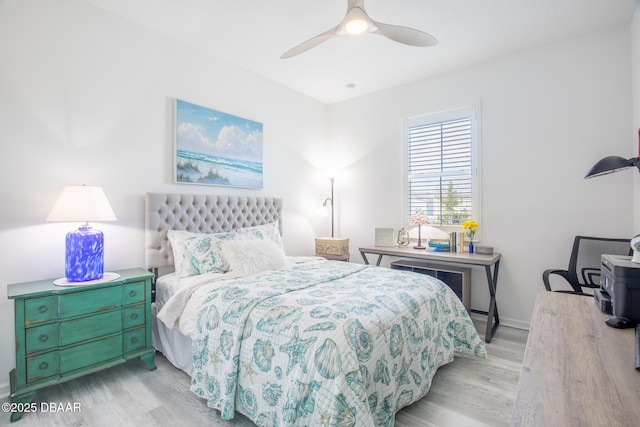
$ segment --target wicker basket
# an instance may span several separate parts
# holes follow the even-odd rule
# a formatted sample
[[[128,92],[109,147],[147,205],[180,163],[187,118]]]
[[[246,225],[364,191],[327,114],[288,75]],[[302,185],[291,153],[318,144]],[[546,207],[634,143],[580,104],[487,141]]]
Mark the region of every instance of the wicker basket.
[[[331,238],[326,237],[322,238],[315,238],[315,251],[317,254],[336,255],[336,256],[347,255],[349,252],[349,239],[337,238]]]

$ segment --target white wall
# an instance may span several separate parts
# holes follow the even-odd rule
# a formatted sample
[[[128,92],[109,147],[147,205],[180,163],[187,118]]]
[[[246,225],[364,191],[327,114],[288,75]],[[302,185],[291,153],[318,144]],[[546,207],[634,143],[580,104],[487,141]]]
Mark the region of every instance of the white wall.
[[[527,325],[536,293],[542,290],[541,273],[545,268],[566,266],[573,234],[630,236],[632,229],[631,177],[623,173],[584,182],[580,177],[597,159],[615,152],[626,156],[632,143],[631,46],[628,27],[515,55],[482,65],[334,105],[329,107],[77,0],[1,0],[0,7],[0,142],[3,149],[0,166],[2,206],[0,220],[0,392],[6,391],[6,375],[13,366],[13,308],[5,293],[7,283],[63,276],[64,235],[72,225],[48,223],[43,221],[64,185],[84,183],[103,186],[118,217],[118,222],[99,224],[106,236],[106,269],[126,268],[143,264],[143,193],[159,191],[279,196],[285,199],[285,250],[291,254],[312,254],[314,236],[328,233],[328,223],[314,215],[318,202],[328,195],[329,184],[320,171],[326,168],[342,169],[336,183],[336,234],[351,238],[352,261],[361,262],[356,247],[372,243],[374,228],[404,226],[402,217],[401,116],[482,101],[484,207],[481,226],[484,243],[503,253],[497,301],[503,323]],[[263,191],[172,184],[172,101],[175,97],[264,123],[265,171]],[[474,274],[473,308],[486,309],[487,299],[484,276]],[[638,80],[635,76],[636,120],[639,116]],[[638,16],[632,26],[638,39]],[[637,64],[638,41],[633,44]]]
[[[482,179],[483,209],[480,226],[484,244],[492,246],[503,255],[499,275],[497,299],[502,323],[527,327],[536,294],[544,289],[541,276],[546,268],[567,268],[573,237],[577,234],[630,237],[632,232],[632,180],[629,174],[616,174],[593,180],[583,180],[584,173],[601,157],[612,154],[629,155],[631,119],[631,77],[629,28],[626,27],[503,58],[495,61],[334,105],[330,107],[331,139],[336,166],[346,168],[344,181],[337,180],[340,235],[351,238],[351,252],[355,254],[358,246],[373,244],[374,227],[405,227],[402,216],[402,116],[468,105],[479,100],[482,106]],[[472,308],[486,310],[489,303],[484,271],[474,271]],[[359,255],[352,260],[361,262]]]
[[[119,221],[94,225],[105,233],[105,269],[110,270],[144,265],[143,198],[145,192],[179,192],[275,196],[284,198],[284,242],[287,253],[313,255],[315,235],[328,231],[328,222],[314,215],[315,209],[328,192],[328,184],[320,170],[326,157],[327,106],[246,71],[235,67],[82,2],[71,0],[36,1],[28,0],[0,1],[0,143],[2,147],[0,174],[1,191],[0,234],[0,396],[7,388],[9,370],[16,365],[13,350],[13,303],[6,299],[6,284],[64,276],[64,235],[78,224],[45,223],[46,216],[64,186],[82,184],[103,186]],[[175,97],[264,123],[264,190],[173,184],[171,171],[173,162],[173,101]]]

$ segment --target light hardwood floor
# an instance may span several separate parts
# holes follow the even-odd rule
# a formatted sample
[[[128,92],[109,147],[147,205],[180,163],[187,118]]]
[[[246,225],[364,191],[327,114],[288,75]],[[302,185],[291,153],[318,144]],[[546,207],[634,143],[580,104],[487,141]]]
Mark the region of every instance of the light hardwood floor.
[[[255,426],[247,418],[238,415],[233,421],[222,421],[217,411],[207,407],[205,401],[189,391],[190,377],[173,366],[159,353],[156,357],[157,370],[149,372],[141,361],[135,360],[107,370],[38,391],[35,400],[38,412],[26,413],[19,422],[11,424],[16,427],[83,426]],[[510,419],[528,332],[501,325],[487,348],[489,356],[487,360],[458,357],[452,363],[440,368],[436,374],[430,391],[423,399],[403,409],[396,415],[396,427],[459,426],[508,426]],[[42,404],[52,403],[65,405],[79,403],[81,412],[40,412]],[[0,425],[9,425],[9,415],[3,412],[0,416]],[[475,322],[480,335],[484,337],[484,322]]]

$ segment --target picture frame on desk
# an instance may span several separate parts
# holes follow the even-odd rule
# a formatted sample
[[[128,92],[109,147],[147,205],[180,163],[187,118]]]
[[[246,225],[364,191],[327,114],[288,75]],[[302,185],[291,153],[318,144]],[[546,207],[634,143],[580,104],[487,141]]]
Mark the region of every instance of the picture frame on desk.
[[[394,246],[394,228],[375,228],[375,246],[387,246],[391,247]]]

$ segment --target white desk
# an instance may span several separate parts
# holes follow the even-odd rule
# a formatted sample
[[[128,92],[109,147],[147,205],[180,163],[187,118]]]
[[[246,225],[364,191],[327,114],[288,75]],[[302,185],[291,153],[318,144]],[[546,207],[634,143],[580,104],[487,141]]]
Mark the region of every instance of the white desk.
[[[418,250],[411,247],[395,247],[368,246],[358,248],[366,265],[370,263],[365,254],[373,254],[378,255],[376,265],[379,266],[384,255],[389,256],[418,259],[444,263],[463,265],[474,267],[484,267],[485,269],[490,297],[488,312],[474,310],[472,311],[487,314],[487,324],[485,338],[486,343],[490,342],[499,324],[499,317],[496,302],[496,293],[499,265],[501,257],[501,253],[493,253],[492,255],[449,252],[439,252],[424,250]],[[493,273],[491,268],[493,265]]]
[[[561,426],[565,427],[640,426],[640,371],[635,370],[634,329],[616,329],[606,326],[605,319],[610,316],[599,311],[592,298],[544,291],[537,296],[517,391],[511,423],[513,427]]]

